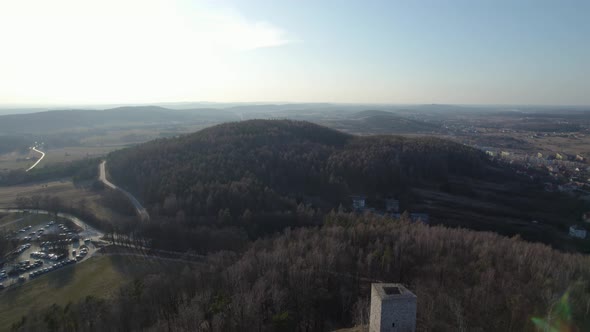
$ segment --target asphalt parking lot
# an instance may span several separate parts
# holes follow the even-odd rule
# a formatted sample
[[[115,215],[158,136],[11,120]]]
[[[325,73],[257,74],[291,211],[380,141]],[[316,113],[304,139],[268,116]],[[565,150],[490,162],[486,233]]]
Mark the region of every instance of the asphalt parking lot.
[[[45,274],[77,263],[87,259],[93,255],[97,249],[92,242],[93,238],[84,238],[87,232],[82,226],[72,222],[57,222],[48,215],[46,223],[38,225],[28,225],[25,217],[17,230],[10,237],[19,241],[19,245],[13,253],[9,255],[0,270],[0,289],[24,283]]]

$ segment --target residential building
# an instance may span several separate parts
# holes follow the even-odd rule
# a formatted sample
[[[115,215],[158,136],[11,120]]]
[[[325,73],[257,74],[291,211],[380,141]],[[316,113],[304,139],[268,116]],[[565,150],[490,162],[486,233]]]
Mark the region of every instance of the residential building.
[[[580,226],[576,225],[572,225],[569,229],[569,235],[572,237],[576,238],[585,239],[587,235],[587,233],[586,229]]]

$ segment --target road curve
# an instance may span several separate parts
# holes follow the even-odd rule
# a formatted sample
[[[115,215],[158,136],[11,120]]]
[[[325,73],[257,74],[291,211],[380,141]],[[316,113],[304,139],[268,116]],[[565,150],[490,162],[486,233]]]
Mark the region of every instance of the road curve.
[[[38,165],[45,156],[45,153],[37,149],[35,148],[37,147],[32,147],[31,149],[36,152],[40,153],[41,155],[41,157],[29,168],[25,171],[27,172],[31,170]]]
[[[142,221],[149,221],[150,217],[148,212],[134,196],[125,190],[117,186],[109,181],[106,177],[106,161],[101,161],[99,168],[99,180],[106,186],[112,189],[121,191],[124,195],[125,194],[134,206],[138,215]]]

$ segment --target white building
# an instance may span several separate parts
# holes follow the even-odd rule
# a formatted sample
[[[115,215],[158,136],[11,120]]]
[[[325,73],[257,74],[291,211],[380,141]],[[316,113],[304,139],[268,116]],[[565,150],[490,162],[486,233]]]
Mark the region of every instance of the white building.
[[[353,209],[357,211],[361,211],[364,210],[365,206],[365,197],[363,196],[352,196],[353,205]]]
[[[415,295],[400,284],[372,283],[371,288],[370,327],[369,328],[370,332],[414,332],[416,328],[417,299]]]
[[[569,235],[572,237],[583,239],[585,239],[587,235],[587,233],[586,229],[576,225],[572,225],[569,229]]]

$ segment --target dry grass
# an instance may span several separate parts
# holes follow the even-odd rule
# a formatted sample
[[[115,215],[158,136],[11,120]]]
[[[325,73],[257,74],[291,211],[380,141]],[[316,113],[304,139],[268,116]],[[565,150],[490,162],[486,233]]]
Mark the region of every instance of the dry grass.
[[[9,214],[4,217],[0,218],[0,229],[7,231],[15,231],[23,227],[28,225],[35,226],[46,224],[50,220],[55,220],[59,223],[68,221],[59,217],[45,215],[25,213],[24,214],[18,213],[14,214]]]
[[[53,181],[25,184],[21,185],[0,187],[0,207],[15,207],[15,198],[20,195],[27,197],[38,195],[44,196],[46,195],[59,197],[66,205],[77,206],[82,199],[86,200],[86,205],[92,214],[102,220],[118,220],[126,218],[111,210],[101,204],[101,194],[81,186],[75,186],[71,180],[58,180]]]
[[[47,153],[44,159],[41,164],[51,164],[78,160],[86,158],[92,158],[104,156],[110,152],[121,148],[124,146],[102,146],[100,147],[65,147],[56,149],[42,150]]]
[[[74,161],[86,158],[92,158],[104,156],[109,153],[109,152],[126,147],[123,145],[112,145],[110,146],[84,147],[67,147],[52,149],[40,149],[46,153],[44,158],[37,167],[42,167],[49,164]],[[0,170],[7,170],[26,169],[32,165],[35,159],[26,160],[26,158],[37,158],[41,155],[33,151],[23,154],[15,152],[0,155]]]
[[[28,153],[22,153],[14,152],[0,155],[0,170],[5,170],[26,169],[34,163],[34,159],[25,160],[28,158],[38,158],[39,154],[33,151],[29,151]]]
[[[109,297],[112,293],[117,291],[119,287],[133,279],[155,271],[161,271],[181,264],[174,262],[164,262],[146,257],[108,256],[96,256],[76,265],[68,266],[54,272],[49,273],[21,286],[5,290],[0,292],[0,330],[4,331],[9,329],[11,325],[33,310],[45,308],[54,303],[64,305],[71,301],[75,302],[87,296],[95,296],[101,298]]]
[[[55,181],[43,182],[25,184],[21,185],[0,187],[0,207],[13,207],[14,205],[15,198],[20,195],[24,196],[43,195],[57,196],[67,201],[71,201],[78,200],[82,198],[91,198],[97,194],[95,194],[82,188],[78,188],[69,180],[59,180]]]

